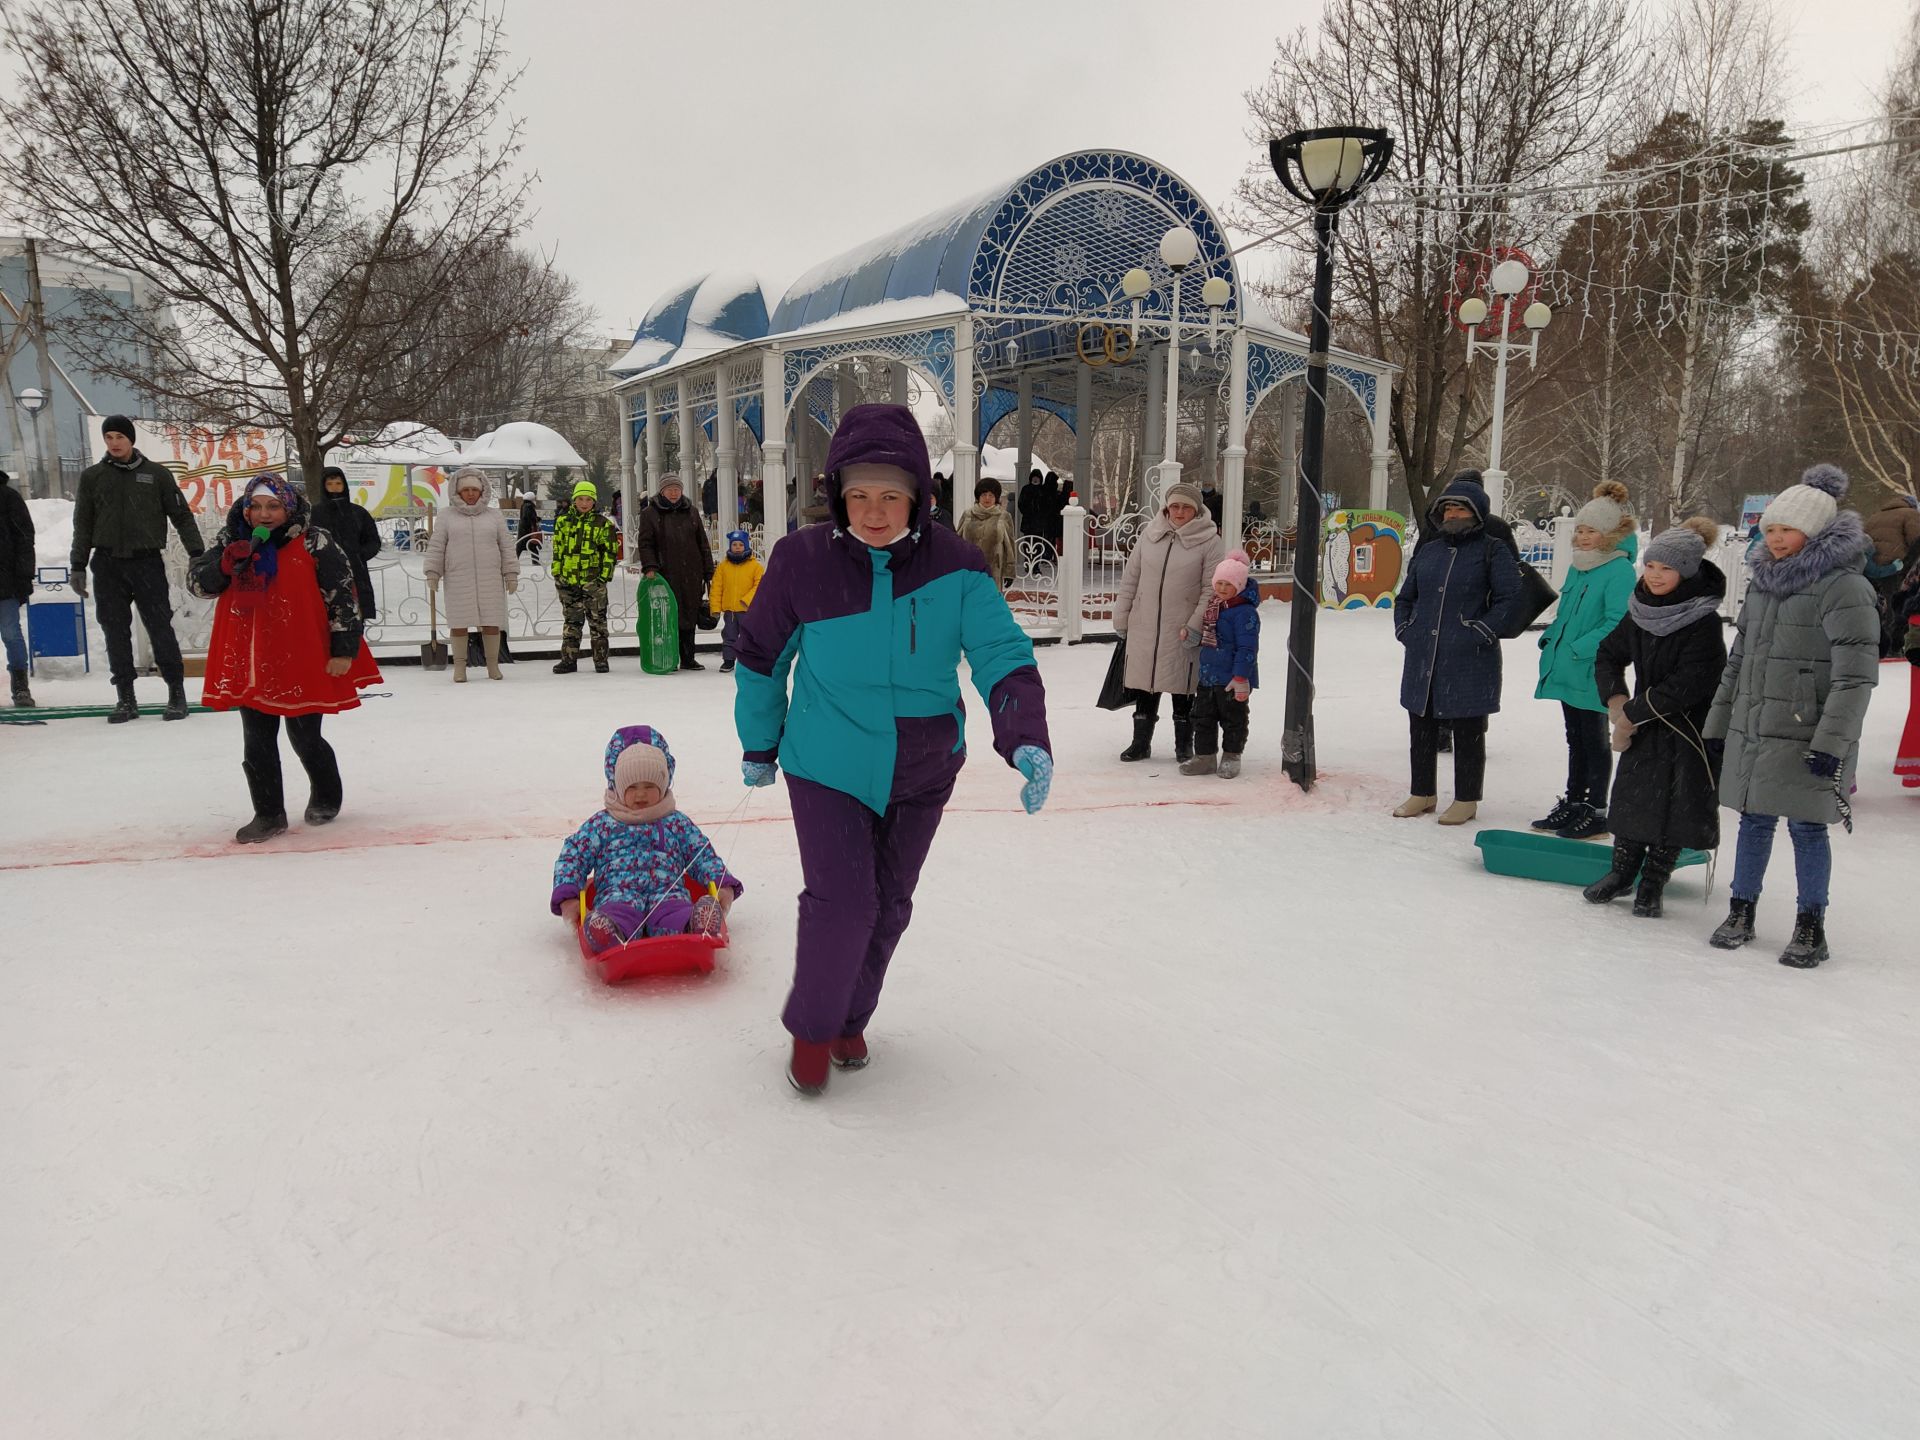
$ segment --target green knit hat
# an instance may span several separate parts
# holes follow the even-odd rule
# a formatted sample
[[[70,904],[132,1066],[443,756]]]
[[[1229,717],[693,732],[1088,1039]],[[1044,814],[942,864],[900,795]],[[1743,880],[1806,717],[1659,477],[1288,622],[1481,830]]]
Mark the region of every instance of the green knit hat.
[[[598,495],[597,488],[593,482],[584,479],[575,483],[572,490],[571,498],[576,499],[583,495],[589,496],[597,502]]]

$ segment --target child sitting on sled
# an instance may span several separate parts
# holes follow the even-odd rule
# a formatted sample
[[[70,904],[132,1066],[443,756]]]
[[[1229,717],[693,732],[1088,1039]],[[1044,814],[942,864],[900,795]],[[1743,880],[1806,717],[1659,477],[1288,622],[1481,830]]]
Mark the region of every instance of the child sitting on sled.
[[[628,726],[613,733],[605,754],[606,791],[603,809],[590,817],[565,843],[555,866],[551,910],[583,930],[594,951],[606,951],[641,937],[682,933],[723,934],[726,914],[745,887],[728,870],[698,826],[676,809],[671,787],[675,762],[663,736],[648,726]],[[581,920],[582,896],[591,877],[595,891],[592,911]],[[696,901],[689,897],[685,881],[689,878],[714,892]]]

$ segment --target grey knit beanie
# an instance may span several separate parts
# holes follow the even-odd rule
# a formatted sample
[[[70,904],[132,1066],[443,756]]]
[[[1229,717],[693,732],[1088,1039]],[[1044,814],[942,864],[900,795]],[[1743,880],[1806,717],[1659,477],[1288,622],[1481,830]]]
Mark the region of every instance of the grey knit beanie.
[[[1190,482],[1182,481],[1168,487],[1163,497],[1163,508],[1177,500],[1183,501],[1198,511],[1204,512],[1206,508],[1201,491]]]
[[[1702,517],[1697,518],[1663,531],[1650,542],[1644,554],[1644,562],[1661,564],[1677,571],[1683,578],[1690,579],[1698,574],[1707,550],[1709,533],[1717,539],[1718,529],[1715,523]]]

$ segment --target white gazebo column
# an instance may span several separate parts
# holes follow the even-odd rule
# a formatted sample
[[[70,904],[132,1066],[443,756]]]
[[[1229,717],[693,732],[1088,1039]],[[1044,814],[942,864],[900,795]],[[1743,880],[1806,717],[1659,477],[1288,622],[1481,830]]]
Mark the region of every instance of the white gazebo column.
[[[647,421],[644,439],[646,470],[643,487],[643,499],[657,492],[663,469],[663,450],[662,417],[660,412],[658,388],[649,384],[644,391],[647,410]],[[637,525],[637,510],[626,515],[626,523],[631,527]]]
[[[1018,441],[1018,460],[1015,479],[1016,527],[1019,521],[1017,499],[1026,485],[1033,465],[1033,384],[1030,370],[1021,370],[1016,381]]]
[[[696,514],[700,513],[700,500],[702,476],[697,473],[697,433],[694,425],[690,391],[693,377],[692,372],[682,372],[676,387],[676,431],[679,449],[677,469],[685,493],[691,497]]]
[[[621,499],[622,528],[628,526],[636,513],[635,473],[636,461],[633,434],[633,404],[635,397],[629,392],[621,392],[619,398],[620,430],[620,469],[619,480]]]
[[[1229,375],[1226,448],[1224,461],[1222,529],[1229,548],[1243,544],[1246,441],[1248,420],[1246,394],[1249,355],[1247,332],[1238,328],[1233,335]]]
[[[1165,359],[1162,346],[1153,346],[1147,358],[1145,412],[1143,418],[1141,469],[1142,507],[1150,514],[1157,514],[1162,500],[1158,492],[1157,471],[1164,454]]]
[[[861,394],[851,361],[841,361],[835,368],[836,413],[834,417],[835,430],[850,410],[860,403]]]
[[[954,466],[952,506],[957,513],[970,503],[978,474],[977,416],[974,406],[974,336],[971,316],[962,318],[956,325],[953,382]]]
[[[1376,510],[1385,509],[1388,499],[1390,469],[1391,375],[1377,375],[1372,421],[1372,448],[1369,481],[1369,507]]]
[[[764,543],[770,555],[774,544],[787,533],[786,497],[787,491],[786,447],[787,413],[784,385],[784,357],[777,345],[762,353],[762,467]],[[804,411],[804,394],[802,390],[800,397]]]
[[[1211,385],[1207,388],[1204,404],[1204,439],[1201,472],[1204,484],[1218,488],[1219,404],[1217,387]]]
[[[888,368],[890,382],[891,402],[896,405],[905,406],[909,404],[909,388],[908,369],[904,364],[890,363]]]
[[[1094,437],[1092,388],[1093,367],[1080,362],[1077,373],[1075,401],[1076,419],[1074,488],[1083,507],[1091,502],[1092,464]]]
[[[737,497],[734,408],[729,382],[728,362],[722,361],[716,368],[715,466],[717,471],[716,498],[720,548],[724,553],[726,532],[739,525]]]

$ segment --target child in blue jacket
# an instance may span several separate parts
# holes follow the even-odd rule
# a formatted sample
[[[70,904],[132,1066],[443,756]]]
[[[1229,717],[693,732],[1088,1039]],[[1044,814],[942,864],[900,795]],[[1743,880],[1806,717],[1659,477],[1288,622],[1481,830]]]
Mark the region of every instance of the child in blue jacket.
[[[1199,690],[1192,709],[1194,755],[1179,766],[1183,775],[1215,774],[1224,779],[1237,778],[1248,732],[1251,690],[1258,687],[1259,589],[1249,578],[1250,563],[1245,551],[1236,549],[1216,566],[1200,635]],[[1224,748],[1216,760],[1216,731]]]
[[[582,896],[591,877],[595,890],[593,908],[582,925],[589,942],[599,952],[642,937],[678,933],[720,934],[725,916],[744,887],[728,870],[697,825],[676,809],[671,789],[674,761],[664,737],[648,726],[628,726],[616,731],[607,745],[604,767],[608,786],[603,809],[591,816],[565,843],[555,866],[550,908],[573,925],[581,925]],[[690,899],[686,879],[717,888],[719,895]]]

